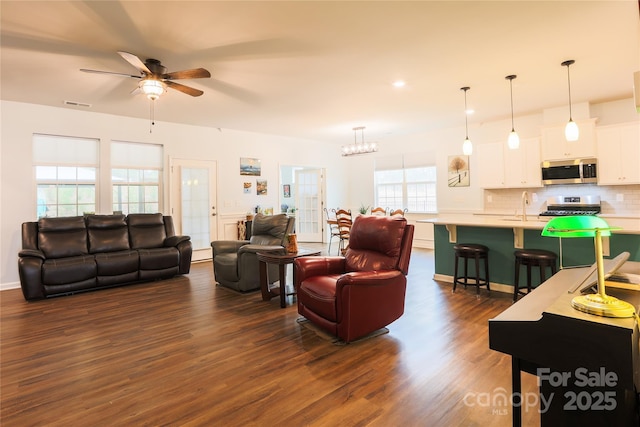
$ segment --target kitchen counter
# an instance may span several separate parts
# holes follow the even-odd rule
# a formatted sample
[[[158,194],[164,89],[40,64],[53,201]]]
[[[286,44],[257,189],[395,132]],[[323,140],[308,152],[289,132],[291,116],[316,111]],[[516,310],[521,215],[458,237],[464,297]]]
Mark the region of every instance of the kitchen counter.
[[[513,216],[474,214],[444,214],[417,221],[434,224],[435,279],[452,282],[454,254],[453,245],[458,242],[484,244],[490,248],[491,285],[494,290],[494,283],[499,284],[495,288],[500,290],[500,285],[513,285],[514,267],[515,263],[513,255],[514,249],[527,248],[547,249],[559,254],[560,268],[594,264],[595,261],[593,239],[560,239],[541,236],[541,231],[552,217],[528,216],[527,222]],[[612,231],[612,236],[603,238],[603,249],[605,256],[615,256],[624,251],[630,252],[630,261],[640,261],[640,218],[611,218],[602,216],[609,225],[621,229]],[[534,280],[538,270],[534,269]],[[510,291],[505,286],[504,291]]]

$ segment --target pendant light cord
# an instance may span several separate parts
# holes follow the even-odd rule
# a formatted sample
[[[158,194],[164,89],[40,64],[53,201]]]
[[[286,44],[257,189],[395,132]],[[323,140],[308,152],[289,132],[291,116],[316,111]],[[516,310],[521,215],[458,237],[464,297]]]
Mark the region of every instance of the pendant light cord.
[[[568,91],[569,105],[570,115],[570,119],[568,120],[572,121],[572,111],[571,94],[570,73],[570,69],[569,71],[570,65],[571,65],[576,62],[573,60],[567,60],[560,64],[567,67],[567,71]]]
[[[511,77],[512,76],[509,76],[510,86],[511,107],[511,114],[512,128],[512,132],[515,132],[514,125],[514,115],[513,102],[513,98],[512,81],[515,76]]]
[[[469,87],[463,87],[462,90],[464,91],[465,111],[464,110],[465,118],[465,137],[468,141],[468,115],[467,102],[467,98],[466,94]]]

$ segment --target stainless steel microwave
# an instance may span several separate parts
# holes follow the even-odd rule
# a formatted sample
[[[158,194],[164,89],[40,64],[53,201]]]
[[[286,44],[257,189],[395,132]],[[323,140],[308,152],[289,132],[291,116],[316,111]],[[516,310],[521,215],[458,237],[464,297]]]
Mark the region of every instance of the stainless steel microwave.
[[[542,173],[542,181],[544,185],[559,184],[572,184],[597,183],[597,159],[593,158],[578,158],[580,159],[543,161],[541,165]]]

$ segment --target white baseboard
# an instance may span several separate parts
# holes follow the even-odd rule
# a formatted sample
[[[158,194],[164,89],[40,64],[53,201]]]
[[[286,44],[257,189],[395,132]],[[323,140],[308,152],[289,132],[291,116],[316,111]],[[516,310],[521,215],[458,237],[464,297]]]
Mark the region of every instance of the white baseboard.
[[[511,285],[502,284],[500,283],[490,282],[491,291],[503,292],[504,293],[513,294],[514,287]],[[433,279],[437,281],[453,284],[453,276],[438,274],[434,274]]]
[[[0,291],[20,288],[20,283],[18,282],[11,282],[9,283],[4,283],[0,284]]]

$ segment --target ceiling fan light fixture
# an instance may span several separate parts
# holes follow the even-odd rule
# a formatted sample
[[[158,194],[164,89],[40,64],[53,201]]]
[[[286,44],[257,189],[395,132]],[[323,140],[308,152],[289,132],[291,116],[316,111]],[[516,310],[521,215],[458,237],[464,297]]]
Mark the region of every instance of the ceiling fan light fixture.
[[[159,98],[163,94],[166,89],[166,84],[158,80],[152,79],[146,79],[141,82],[139,86],[142,91],[147,97],[149,99],[153,101]]]

